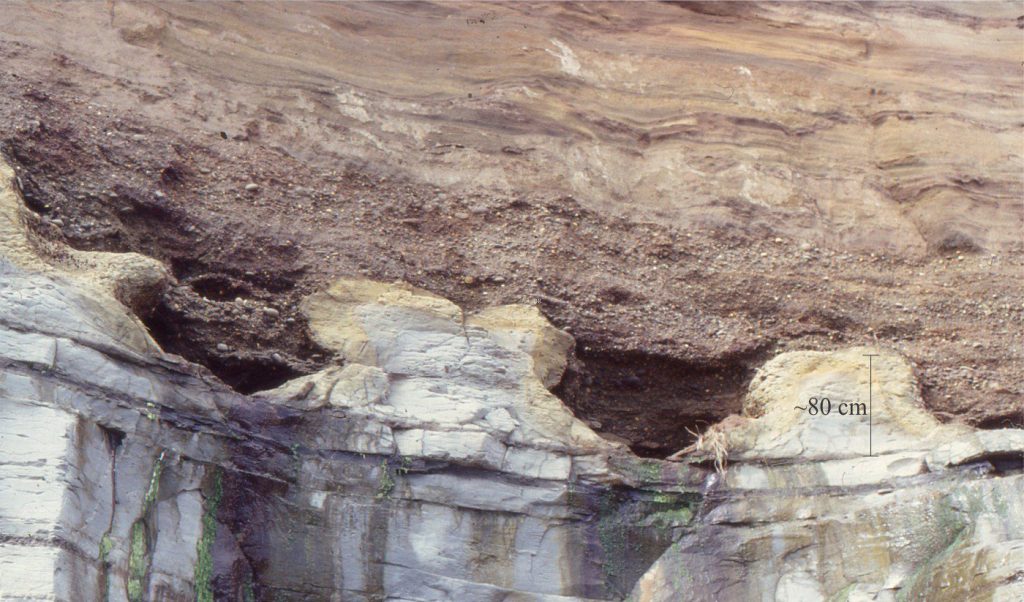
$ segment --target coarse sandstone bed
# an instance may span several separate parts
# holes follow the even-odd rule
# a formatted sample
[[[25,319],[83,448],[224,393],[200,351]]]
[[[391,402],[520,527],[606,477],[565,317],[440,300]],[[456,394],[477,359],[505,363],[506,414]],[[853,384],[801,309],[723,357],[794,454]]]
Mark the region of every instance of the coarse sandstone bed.
[[[745,231],[752,220],[768,231],[842,247],[918,256],[928,249],[966,245],[1002,252],[1020,243],[1020,34],[1017,5],[987,2],[914,4],[652,3],[647,5],[531,3],[393,6],[370,3],[236,6],[228,3],[162,4],[141,2],[101,7],[75,3],[59,8],[15,6],[1,23],[11,40],[46,48],[63,32],[59,50],[98,73],[119,75],[117,95],[146,114],[199,116],[200,127],[280,145],[295,157],[326,156],[385,165],[447,189],[522,194],[524,190],[550,189],[578,198],[587,209],[625,212],[641,218],[690,226],[729,225]]]

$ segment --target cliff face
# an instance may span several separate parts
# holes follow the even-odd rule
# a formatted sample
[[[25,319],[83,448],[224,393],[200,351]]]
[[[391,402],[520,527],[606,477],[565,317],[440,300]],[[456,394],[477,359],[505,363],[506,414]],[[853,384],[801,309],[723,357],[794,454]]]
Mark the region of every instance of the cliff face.
[[[532,304],[579,342],[558,394],[597,430],[620,437],[640,454],[661,458],[690,443],[689,434],[738,411],[753,371],[774,353],[876,344],[897,349],[919,367],[925,405],[940,417],[988,428],[1023,426],[1020,286],[1022,206],[1020,30],[1017,4],[596,4],[327,4],[111,3],[7,5],[0,18],[0,141],[18,172],[29,206],[45,218],[44,233],[84,250],[129,251],[160,259],[177,279],[141,316],[164,349],[206,366],[231,386],[250,393],[327,367],[330,353],[311,340],[298,305],[339,278],[402,280],[473,310],[501,304]]]
[[[697,508],[701,470],[637,458],[623,444],[605,441],[577,419],[545,388],[560,380],[571,338],[554,328],[532,307],[496,307],[467,316],[451,302],[411,287],[344,280],[305,305],[317,337],[341,350],[344,363],[248,398],[228,389],[203,370],[159,351],[142,326],[115,297],[136,298],[138,287],[164,275],[159,266],[140,257],[93,255],[96,267],[78,272],[62,268],[74,257],[56,259],[56,267],[33,253],[34,241],[21,227],[26,214],[15,197],[8,169],[3,197],[5,256],[0,291],[2,321],[0,386],[3,487],[0,509],[4,598],[76,600],[227,599],[381,600],[617,599],[623,597]],[[120,266],[146,265],[132,273]]]
[[[584,207],[682,227],[750,227],[842,248],[920,256],[928,249],[972,245],[997,252],[1019,242],[1020,215],[1005,219],[1020,197],[1019,5],[994,3],[839,5],[653,3],[641,8],[612,4],[356,5],[128,4],[114,3],[107,11],[84,5],[65,8],[79,23],[46,18],[59,9],[36,6],[34,21],[9,12],[9,37],[32,46],[48,46],[45,37],[75,27],[94,35],[61,38],[60,51],[97,71],[122,77],[121,97],[146,92],[153,96],[136,109],[163,122],[169,113],[200,117],[203,128],[281,145],[303,159],[327,155],[385,164],[447,190],[523,195],[524,191],[549,190],[579,199]]]
[[[910,4],[670,3],[618,4],[158,3],[5,3],[0,13],[0,515],[0,600],[566,601],[571,600],[1024,600],[1024,452],[1022,92],[1023,6],[1019,3]]]
[[[593,432],[548,391],[560,378],[572,340],[528,306],[499,306],[467,314],[448,300],[404,284],[344,279],[302,305],[317,342],[338,352],[338,365],[248,397],[226,388],[204,369],[161,352],[125,304],[142,299],[167,275],[158,264],[137,256],[96,253],[86,257],[42,244],[24,225],[36,218],[21,207],[7,169],[0,207],[4,262],[0,267],[0,564],[4,599],[109,600],[593,600],[844,599],[1011,600],[1024,594],[1020,568],[1024,562],[1024,431],[943,426],[923,409],[911,367],[896,354],[867,349],[783,354],[766,364],[750,386],[745,411],[708,431],[682,463],[643,459]],[[827,418],[793,410],[793,399],[825,394],[837,403],[861,401],[871,385],[871,450],[866,414]],[[725,475],[715,471],[715,452],[729,454]],[[870,384],[862,360],[876,352]]]
[[[942,426],[922,408],[912,368],[899,356],[867,347],[832,353],[796,352],[775,357],[760,370],[747,396],[744,415],[711,428],[704,440],[727,450],[731,465],[708,492],[699,519],[637,583],[633,599],[642,600],[1012,600],[1024,596],[1024,515],[1020,500],[1024,478],[1024,430],[975,431],[964,427]]]

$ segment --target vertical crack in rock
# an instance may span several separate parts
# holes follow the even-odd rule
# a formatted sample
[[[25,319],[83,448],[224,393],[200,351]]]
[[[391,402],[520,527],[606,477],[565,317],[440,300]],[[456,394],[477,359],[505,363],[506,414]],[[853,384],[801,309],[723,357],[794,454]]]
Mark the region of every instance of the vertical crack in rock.
[[[154,540],[158,535],[154,533],[155,521],[152,512],[159,495],[161,477],[163,473],[166,450],[161,450],[154,462],[146,491],[143,500],[141,513],[132,524],[129,532],[126,594],[129,602],[141,602],[149,597],[146,594],[150,587],[149,581],[152,562]]]
[[[117,489],[117,456],[127,434],[117,429],[105,427],[101,425],[100,428],[104,435],[109,455],[109,463],[110,497],[107,508],[108,520],[105,530],[100,539],[98,557],[100,577],[99,584],[99,591],[103,596],[104,601],[109,600],[109,572],[110,568],[108,556],[114,544],[111,538],[114,526],[115,512],[117,501],[116,495]]]
[[[221,471],[215,468],[211,471],[212,475],[209,494],[203,498],[203,503],[201,527],[202,530],[197,543],[197,558],[194,581],[197,602],[212,602],[216,599],[212,582],[215,576],[214,545],[218,535],[218,529],[219,523],[217,519],[223,493]]]

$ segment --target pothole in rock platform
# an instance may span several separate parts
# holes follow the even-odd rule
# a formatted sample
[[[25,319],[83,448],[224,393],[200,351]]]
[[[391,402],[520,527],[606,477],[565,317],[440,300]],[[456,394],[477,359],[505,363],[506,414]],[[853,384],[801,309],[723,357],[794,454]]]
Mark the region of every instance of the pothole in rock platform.
[[[242,282],[223,274],[204,274],[190,280],[187,284],[197,293],[207,299],[219,301],[232,300],[239,297],[250,297],[252,293],[251,287]]]
[[[699,433],[729,415],[741,411],[743,398],[756,368],[764,358],[762,352],[754,352],[740,357],[693,362],[635,352],[602,350],[578,352],[555,393],[583,420],[597,431],[624,441],[639,456],[663,458],[685,447],[694,441],[693,433]]]
[[[152,307],[138,315],[164,350],[204,366],[233,389],[246,394],[278,386],[288,380],[321,369],[332,361],[332,354],[315,343],[297,306],[302,294],[296,286],[304,276],[304,269],[296,260],[297,250],[289,243],[282,252],[266,242],[274,236],[253,226],[259,237],[240,232],[229,246],[225,242],[232,235],[229,222],[202,223],[182,208],[171,204],[167,197],[143,189],[104,171],[103,178],[69,178],[56,158],[37,149],[26,150],[14,143],[3,147],[5,158],[18,168],[20,192],[27,207],[44,218],[36,234],[46,238],[62,238],[61,242],[77,249],[93,251],[134,252],[156,258],[169,266],[179,283],[163,291]],[[163,173],[177,185],[187,175],[179,171]],[[114,194],[95,194],[99,182]]]
[[[164,350],[205,366],[225,383],[243,394],[274,388],[293,378],[319,370],[331,362],[332,354],[313,341],[305,319],[292,302],[224,273],[201,273],[186,282],[168,289],[150,314],[142,317],[153,336]]]

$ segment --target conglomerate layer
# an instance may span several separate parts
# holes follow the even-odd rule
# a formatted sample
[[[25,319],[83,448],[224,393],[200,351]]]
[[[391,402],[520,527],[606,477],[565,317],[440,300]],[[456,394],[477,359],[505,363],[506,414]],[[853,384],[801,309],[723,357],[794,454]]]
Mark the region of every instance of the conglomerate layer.
[[[29,206],[43,216],[38,233],[89,250],[136,251],[168,263],[176,279],[144,318],[163,348],[202,363],[242,392],[266,389],[329,364],[332,354],[311,338],[298,302],[340,276],[403,280],[472,308],[502,303],[535,304],[578,343],[558,394],[593,428],[622,438],[641,454],[666,455],[690,442],[688,435],[737,410],[753,370],[774,352],[868,344],[897,349],[918,366],[925,405],[943,420],[961,420],[987,428],[1023,424],[1021,352],[1022,182],[1021,7],[1019,3],[923,4],[256,4],[110,3],[8,4],[0,16],[0,136]]]

